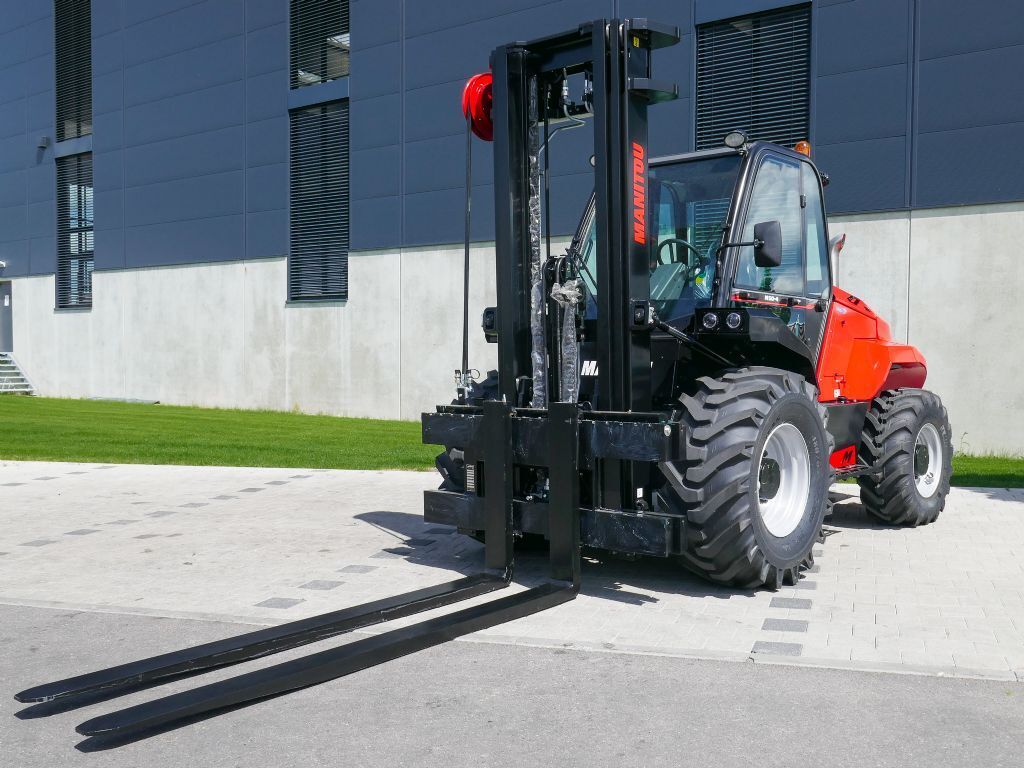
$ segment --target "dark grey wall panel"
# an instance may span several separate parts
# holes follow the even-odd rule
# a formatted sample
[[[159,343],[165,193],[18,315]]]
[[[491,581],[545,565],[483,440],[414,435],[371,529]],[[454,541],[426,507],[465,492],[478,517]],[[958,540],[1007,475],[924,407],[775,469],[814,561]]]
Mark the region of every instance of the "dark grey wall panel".
[[[815,151],[815,160],[820,169],[834,179],[825,192],[826,209],[832,213],[897,209],[905,207],[906,167],[906,137],[885,138],[820,146]]]
[[[817,26],[811,31],[817,42],[817,72],[819,76],[906,63],[908,59],[908,39],[910,32],[910,0],[850,0],[838,4],[819,7],[812,22]]]
[[[247,213],[271,211],[286,211],[288,203],[288,163],[276,163],[247,169],[245,176],[245,209]]]
[[[907,127],[907,68],[905,64],[889,66],[843,73],[817,78],[817,119],[814,136],[817,144],[822,145],[873,138],[905,136]]]
[[[397,195],[387,197],[381,197],[369,199],[350,199],[350,219],[355,232],[356,221],[360,223],[361,249],[381,249],[394,247],[400,240],[402,217],[402,199]]]
[[[286,26],[288,14],[288,4],[279,0],[245,0],[246,30],[250,32],[273,25]],[[287,57],[287,49],[278,53],[282,57]]]
[[[401,141],[401,132],[402,98],[400,94],[395,93],[359,100],[360,109],[350,113],[350,147],[352,151],[391,145],[398,145]],[[407,134],[406,140],[410,140]]]
[[[1006,46],[1024,44],[1024,27],[1021,3],[1017,0],[917,0],[921,7],[920,30],[920,57],[926,59]]]
[[[802,4],[807,0],[742,0],[695,0],[694,13],[695,23],[700,24],[771,11],[790,5]]]
[[[11,277],[52,272],[55,264],[55,176],[52,146],[45,150],[36,149],[37,139],[43,135],[52,138],[54,131],[53,30],[52,3],[48,2],[5,3],[0,16],[0,257],[7,265],[0,276]]]
[[[137,19],[139,6],[134,0],[125,4],[123,48],[125,65],[129,67],[140,63],[174,55],[212,43],[222,41],[244,32],[244,0],[209,0],[199,3],[189,3],[177,10],[156,14],[147,14],[145,19]]]
[[[354,32],[352,36],[352,50],[366,49],[400,40],[403,15],[404,0],[350,0],[350,27]],[[438,3],[430,2],[431,13]]]
[[[1024,86],[1021,78],[1024,71],[1024,44],[1010,47],[979,51],[923,61],[919,64],[918,127],[920,133],[1019,122],[1024,122]],[[1024,15],[1020,23],[1024,27]]]
[[[474,22],[504,18],[532,8],[554,4],[558,0],[490,0],[483,2],[476,0],[449,0],[443,3],[434,2],[430,0],[406,0],[406,34],[407,38],[464,26]],[[584,21],[592,17],[583,16],[578,21]],[[598,11],[599,16],[608,11]],[[517,39],[509,36],[508,40]]]
[[[376,46],[372,48],[353,51],[351,83],[351,96],[353,100],[373,97],[398,92],[401,87],[401,44],[396,42]],[[360,80],[357,68],[368,74]]]
[[[243,51],[245,46],[245,36],[241,34],[192,49],[126,67],[124,71],[125,106],[148,103],[236,82],[244,77]]]
[[[1024,144],[1024,123],[921,134],[917,141],[917,175],[915,187],[915,205],[919,207],[957,205],[973,202],[1002,202],[1024,200],[1024,180],[1019,159],[1014,155],[1013,148]]]
[[[247,167],[252,168],[263,165],[287,161],[288,123],[287,115],[276,117],[258,121],[248,122],[245,127],[245,150]]]
[[[124,249],[130,266],[144,266],[136,261],[137,254],[145,254],[145,266],[157,266],[235,260],[243,258],[244,218],[241,214],[211,218],[202,218],[184,222],[178,221],[124,228]]]
[[[389,145],[388,146],[350,151],[351,177],[360,179],[360,185],[351,185],[350,198],[357,199],[389,196],[399,194],[401,152],[399,146]]]
[[[246,246],[245,257],[251,259],[275,257],[287,252],[288,248],[288,213],[286,209],[278,209],[263,211],[249,212],[245,218],[245,240]],[[280,289],[282,296],[286,293],[283,282]]]
[[[244,129],[240,126],[233,126],[228,128],[164,140],[126,148],[125,155],[123,184],[128,187],[202,176],[242,169],[245,163]]]

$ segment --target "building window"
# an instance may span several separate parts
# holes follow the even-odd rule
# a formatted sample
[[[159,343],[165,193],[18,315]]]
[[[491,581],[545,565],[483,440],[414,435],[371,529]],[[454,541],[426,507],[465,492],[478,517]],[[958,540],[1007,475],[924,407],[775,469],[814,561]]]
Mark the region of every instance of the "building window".
[[[295,110],[290,113],[290,246],[288,264],[288,294],[290,300],[347,299],[348,286],[349,216],[349,164],[348,160],[349,112],[347,101],[337,101]]]
[[[92,307],[92,277],[94,260],[92,155],[87,153],[57,158],[57,225],[58,251],[56,281],[56,299],[58,308],[73,308]]]
[[[290,0],[290,88],[296,88],[316,84],[348,76],[350,52],[349,17],[349,0]]]
[[[55,36],[56,112],[56,140],[61,141],[92,134],[91,0],[54,0]]]
[[[789,146],[809,137],[810,43],[810,8],[805,6],[703,25],[697,28],[696,95],[695,145],[697,150],[721,146],[724,136],[731,130],[744,129],[752,139],[766,140]]]

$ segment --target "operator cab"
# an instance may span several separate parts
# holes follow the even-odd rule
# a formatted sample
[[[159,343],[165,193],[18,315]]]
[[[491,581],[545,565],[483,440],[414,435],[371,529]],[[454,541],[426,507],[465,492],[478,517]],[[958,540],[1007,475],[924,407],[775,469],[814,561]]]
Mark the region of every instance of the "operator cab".
[[[761,355],[749,335],[751,316],[769,319],[789,353],[804,358],[799,366],[811,379],[822,341],[832,282],[822,192],[822,177],[806,155],[774,144],[756,141],[736,148],[727,147],[653,159],[649,162],[648,227],[648,254],[651,308],[660,320],[676,329],[696,335],[704,345],[740,364],[757,364]],[[653,373],[667,404],[674,398],[675,384],[700,374],[703,363],[721,364],[680,345],[667,334],[653,333],[652,338]],[[591,197],[572,244],[587,293],[584,338],[593,338],[597,320],[597,268],[594,201]],[[777,264],[766,264],[755,254],[755,226],[776,224],[781,235],[781,253]],[[733,329],[725,323],[729,309],[736,309],[741,324]],[[679,372],[679,361],[692,362],[695,370]]]

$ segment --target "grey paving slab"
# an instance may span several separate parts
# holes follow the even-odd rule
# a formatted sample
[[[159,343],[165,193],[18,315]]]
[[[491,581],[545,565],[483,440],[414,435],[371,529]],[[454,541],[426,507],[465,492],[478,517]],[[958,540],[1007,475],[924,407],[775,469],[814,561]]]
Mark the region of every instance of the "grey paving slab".
[[[803,648],[802,644],[770,641],[758,641],[754,643],[751,652],[757,654],[766,654],[791,657],[800,656]]]
[[[811,608],[812,603],[811,599],[786,597],[772,597],[769,607],[774,608],[783,608],[805,610]]]
[[[291,608],[305,601],[303,599],[274,597],[262,601],[256,604],[257,607],[280,609],[286,609]]]
[[[808,632],[809,621],[803,620],[772,618],[766,618],[762,625],[762,630],[769,631],[800,632]]]
[[[23,486],[4,486],[0,508],[0,550],[12,553],[0,559],[0,602],[207,619],[231,617],[256,623],[308,616],[451,580],[482,569],[482,545],[443,526],[423,525],[421,492],[438,484],[432,473],[308,471],[301,480],[278,469],[114,466],[76,478],[74,494],[63,493],[60,483],[27,483],[32,477],[89,469],[84,465],[0,461],[0,483],[23,482]],[[898,671],[1015,680],[1024,663],[1024,491],[952,489],[946,510],[936,523],[913,530],[879,526],[865,515],[854,487],[842,485],[825,544],[818,546],[813,576],[773,593],[730,590],[701,581],[669,561],[650,559],[629,562],[601,556],[586,561],[581,595],[569,605],[473,635],[474,642],[682,655]],[[544,552],[520,552],[515,589],[542,582],[548,569]],[[177,505],[234,494],[233,504],[216,505],[217,514],[189,514]],[[801,644],[799,657],[752,651],[758,641]],[[349,577],[333,590],[299,587]],[[98,528],[102,536],[63,537],[64,532]],[[290,601],[288,609],[270,609],[259,604],[274,598]],[[162,507],[144,514],[133,504],[144,498]],[[297,481],[283,486],[265,485],[284,476]],[[133,525],[108,525],[117,520],[136,520]],[[242,487],[269,491],[240,493]],[[48,547],[59,540],[73,545]]]
[[[343,581],[321,580],[314,580],[300,585],[300,588],[305,589],[318,590],[325,591],[334,589],[344,583]]]

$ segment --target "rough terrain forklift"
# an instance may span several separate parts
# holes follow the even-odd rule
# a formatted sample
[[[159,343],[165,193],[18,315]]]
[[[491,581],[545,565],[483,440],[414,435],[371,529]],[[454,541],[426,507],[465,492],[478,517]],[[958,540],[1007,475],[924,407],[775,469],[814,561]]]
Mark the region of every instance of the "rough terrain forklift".
[[[332,679],[569,601],[579,589],[581,546],[642,555],[677,556],[701,574],[732,585],[777,587],[797,579],[819,535],[833,476],[858,476],[868,510],[890,522],[916,524],[934,521],[948,491],[951,451],[949,426],[938,398],[921,390],[926,364],[916,349],[892,342],[887,326],[858,299],[832,286],[820,174],[805,154],[731,133],[723,148],[652,160],[647,153],[647,109],[676,95],[676,86],[651,80],[651,51],[677,43],[680,30],[641,19],[595,21],[558,35],[500,46],[492,53],[490,74],[471,79],[463,103],[473,134],[494,140],[498,305],[484,313],[485,333],[498,344],[499,373],[482,383],[470,378],[465,326],[458,401],[423,416],[424,440],[447,447],[438,462],[443,486],[425,495],[425,519],[453,525],[485,541],[485,572],[456,581],[39,686],[15,695],[42,708],[35,716],[79,707],[173,679],[252,659],[506,588],[512,583],[515,539],[526,534],[549,540],[551,581],[437,617],[93,718],[76,729],[85,736],[127,741],[232,708]],[[594,193],[568,252],[554,257],[543,231],[541,168],[556,130],[589,123],[593,130]]]
[[[833,285],[834,264],[846,235],[829,240],[823,198],[824,175],[814,167],[806,141],[791,149],[731,132],[719,148],[660,158],[648,158],[647,106],[674,97],[674,86],[654,84],[649,77],[650,49],[674,42],[670,30],[626,21],[620,40],[624,67],[606,75],[598,65],[565,60],[559,37],[497,49],[491,72],[470,80],[463,103],[475,135],[494,141],[497,307],[484,311],[484,333],[498,344],[499,371],[478,385],[464,376],[460,402],[423,416],[424,441],[447,447],[436,462],[444,483],[425,495],[425,520],[450,524],[471,535],[546,536],[557,504],[571,503],[583,546],[633,555],[671,556],[707,578],[742,588],[794,584],[820,536],[832,479],[857,477],[866,510],[887,523],[917,525],[936,520],[948,492],[952,453],[950,425],[938,396],[923,390],[926,362],[916,348],[893,341],[888,325],[860,299]],[[554,255],[541,232],[540,155],[549,156],[551,132],[583,117],[593,117],[595,182],[592,196],[566,254]],[[571,403],[579,434],[571,455],[554,451],[551,440],[556,404]],[[489,449],[488,405],[499,402],[511,454]],[[576,478],[571,500],[556,498],[551,486],[556,472]],[[497,493],[512,517],[489,529],[487,509]],[[584,84],[578,101],[569,98],[569,80],[582,69]]]

